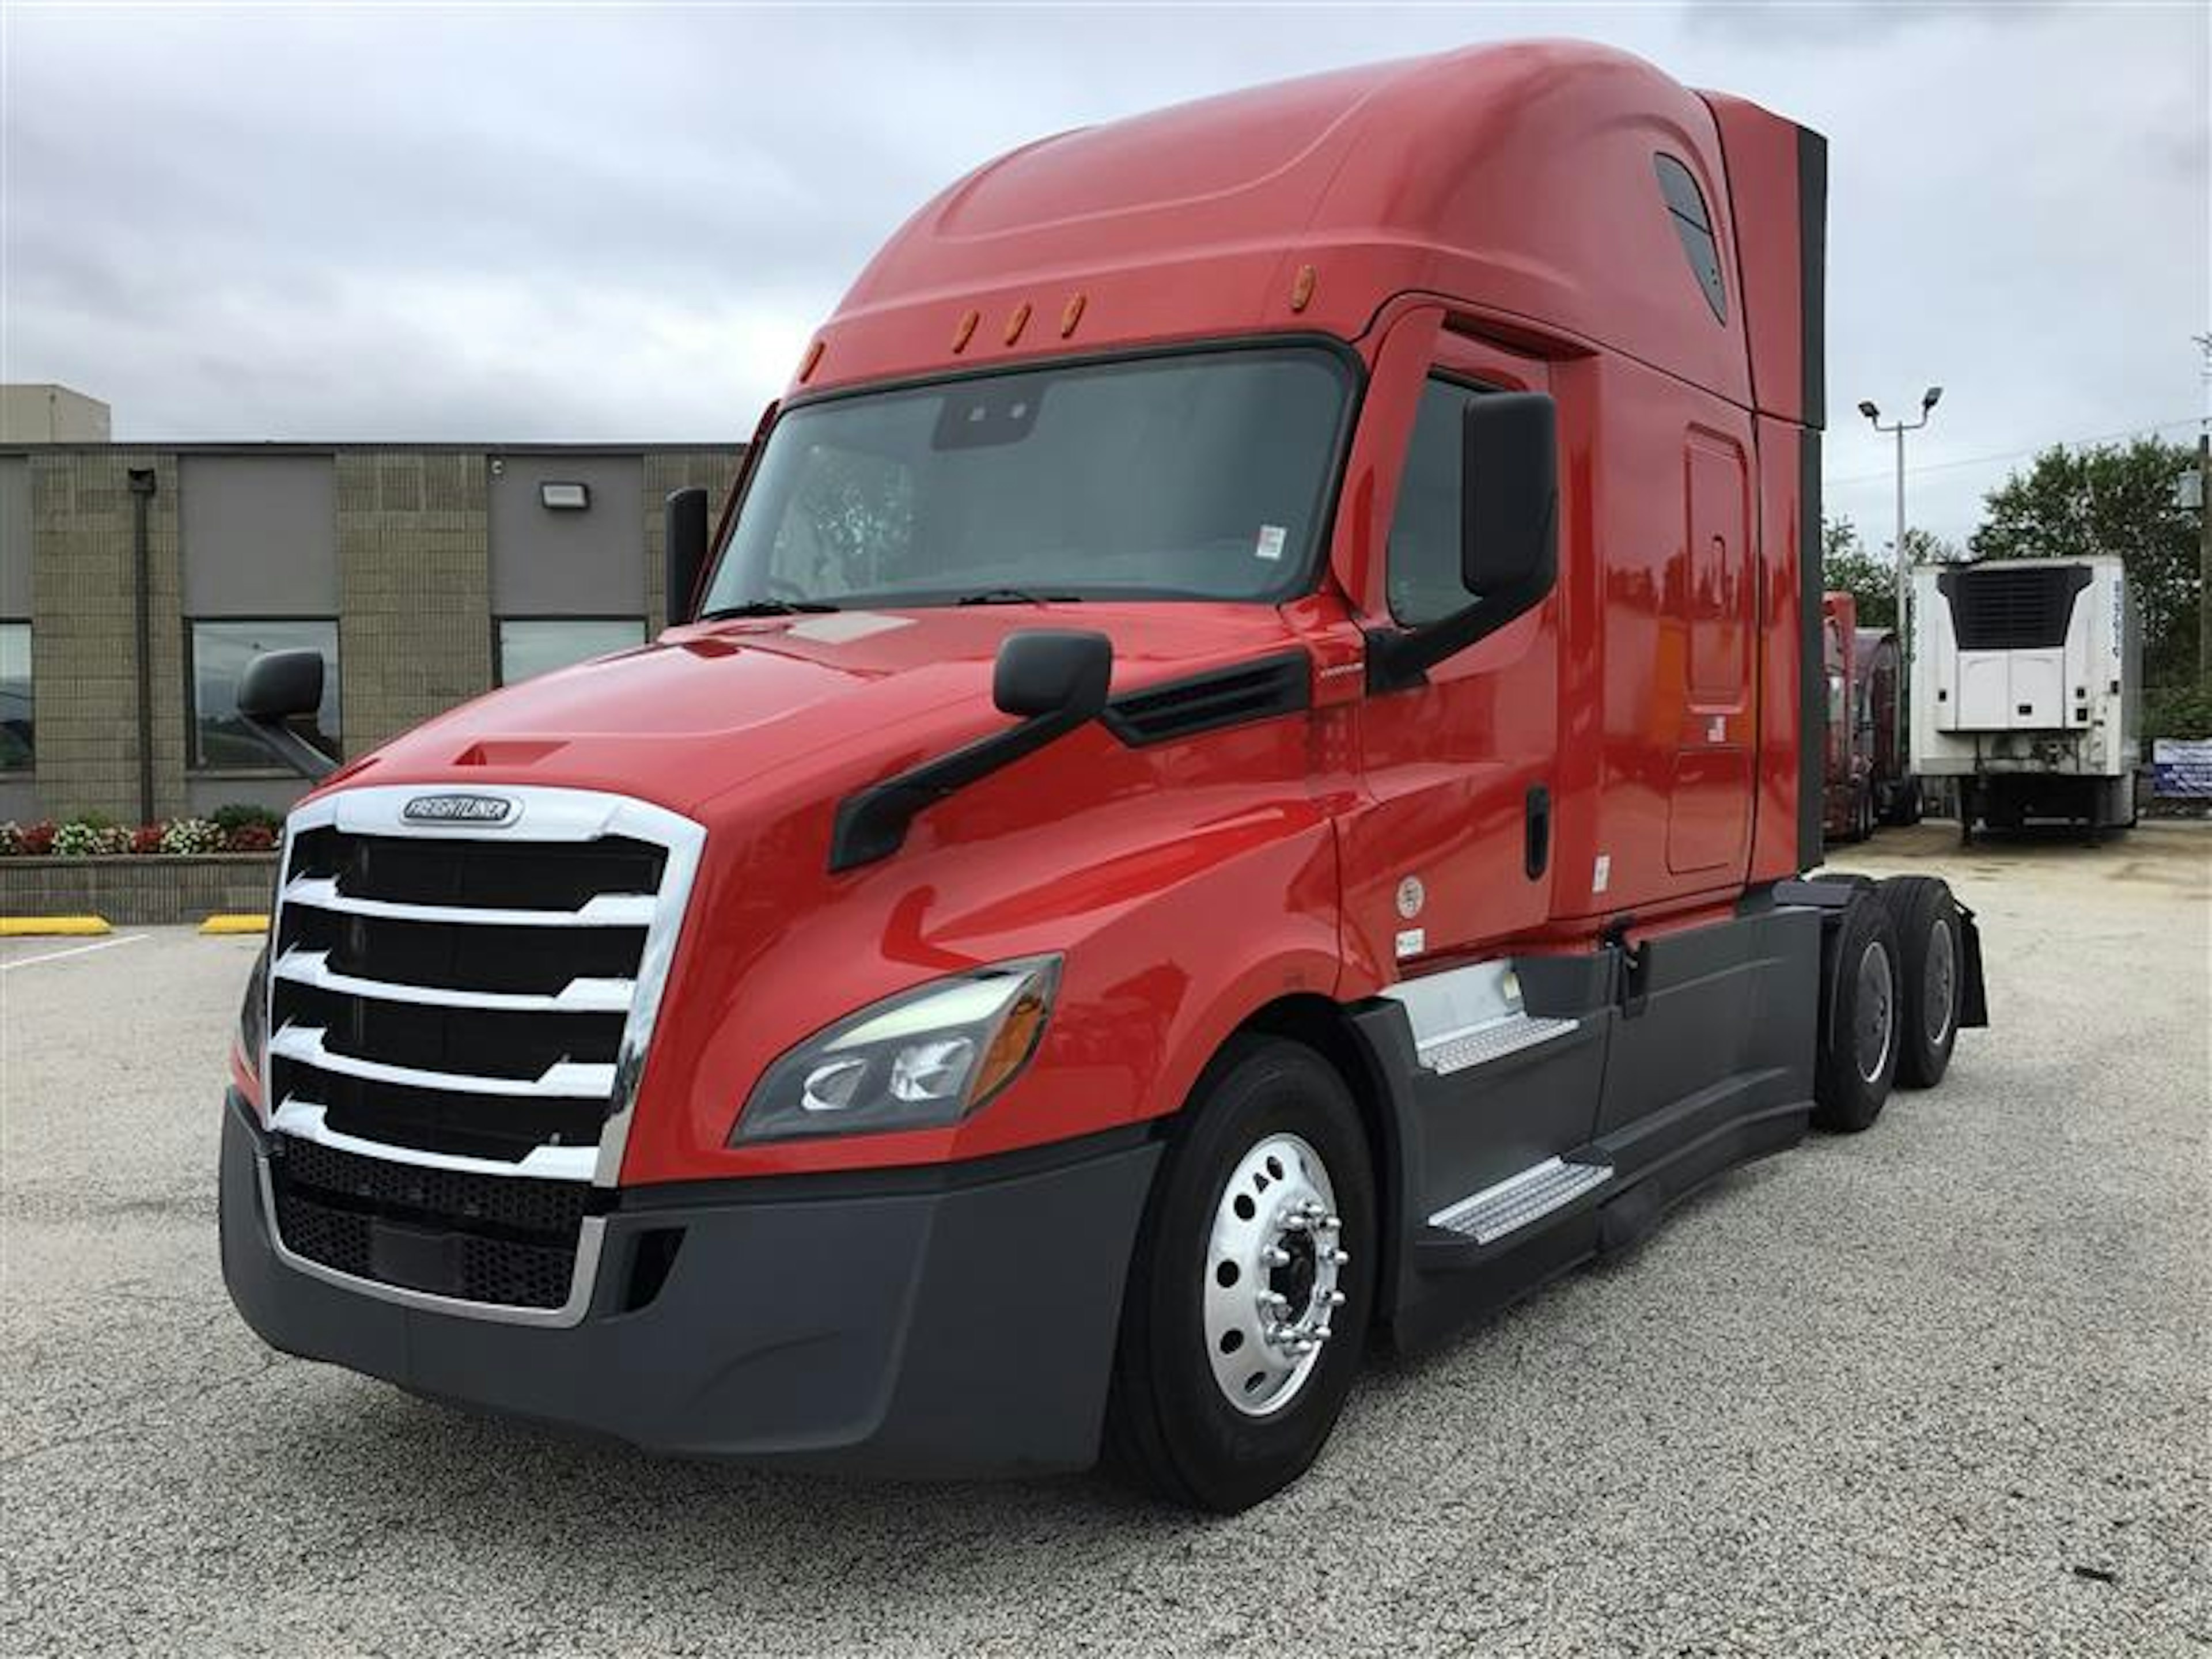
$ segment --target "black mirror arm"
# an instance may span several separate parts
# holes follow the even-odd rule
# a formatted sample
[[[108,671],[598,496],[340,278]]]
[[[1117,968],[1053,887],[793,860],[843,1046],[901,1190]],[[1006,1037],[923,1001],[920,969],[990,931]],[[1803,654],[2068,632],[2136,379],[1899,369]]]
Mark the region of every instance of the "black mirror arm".
[[[1472,646],[1540,604],[1553,586],[1553,573],[1548,568],[1528,581],[1498,590],[1437,621],[1413,629],[1378,629],[1367,630],[1367,690],[1371,693],[1385,692],[1425,682],[1428,670]]]
[[[836,873],[889,857],[901,849],[913,819],[929,806],[1043,748],[1093,718],[1097,710],[1078,705],[1029,719],[848,795],[839,805],[832,833],[828,868]]]
[[[283,720],[242,714],[240,717],[249,731],[279,763],[311,782],[319,782],[337,770],[337,763],[301,736]]]

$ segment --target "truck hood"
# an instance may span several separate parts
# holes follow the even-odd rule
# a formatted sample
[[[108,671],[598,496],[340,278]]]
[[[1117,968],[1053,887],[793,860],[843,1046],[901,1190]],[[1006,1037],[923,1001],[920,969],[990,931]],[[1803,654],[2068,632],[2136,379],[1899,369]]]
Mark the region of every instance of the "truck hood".
[[[670,630],[652,644],[495,690],[410,731],[332,777],[327,787],[426,782],[554,785],[623,793],[699,818],[713,799],[732,790],[795,781],[803,767],[833,775],[890,769],[1006,724],[991,703],[990,682],[998,644],[1010,631],[1038,627],[1097,629],[1113,639],[1115,694],[1282,648],[1296,638],[1278,611],[1255,605],[1091,603],[856,611],[687,626]]]

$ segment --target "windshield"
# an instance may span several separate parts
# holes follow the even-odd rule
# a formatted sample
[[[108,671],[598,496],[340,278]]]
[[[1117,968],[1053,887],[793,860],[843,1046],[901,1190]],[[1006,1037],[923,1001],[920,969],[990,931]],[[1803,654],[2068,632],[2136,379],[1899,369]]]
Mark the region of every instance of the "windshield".
[[[826,400],[790,410],[775,425],[702,614],[817,605],[915,605],[1112,596],[1272,601],[1301,592],[1309,580],[1352,385],[1350,373],[1335,354],[1317,348],[1216,350],[1185,356],[1028,369]]]

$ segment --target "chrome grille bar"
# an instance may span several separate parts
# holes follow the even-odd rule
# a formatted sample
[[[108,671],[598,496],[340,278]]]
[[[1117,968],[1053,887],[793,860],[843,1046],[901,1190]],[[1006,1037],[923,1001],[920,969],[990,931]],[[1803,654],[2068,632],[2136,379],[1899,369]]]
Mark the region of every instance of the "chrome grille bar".
[[[394,921],[550,927],[647,927],[655,919],[659,901],[653,895],[599,895],[574,910],[538,910],[419,904],[346,896],[334,877],[299,877],[288,881],[280,894],[280,902]]]
[[[589,1181],[597,1155],[597,1146],[539,1146],[515,1163],[452,1154],[422,1152],[348,1134],[328,1127],[325,1106],[289,1097],[273,1116],[271,1126],[276,1131],[348,1152],[461,1173],[556,1180]]]
[[[328,951],[287,950],[271,966],[270,973],[291,982],[351,996],[431,1006],[519,1012],[627,1012],[633,1002],[636,981],[627,978],[577,978],[552,995],[453,989],[356,977],[330,969]]]
[[[288,1024],[270,1037],[271,1057],[297,1061],[319,1070],[424,1090],[521,1097],[607,1098],[612,1094],[616,1065],[557,1061],[536,1079],[514,1079],[434,1071],[386,1063],[333,1051],[325,1046],[325,1031],[319,1028]]]

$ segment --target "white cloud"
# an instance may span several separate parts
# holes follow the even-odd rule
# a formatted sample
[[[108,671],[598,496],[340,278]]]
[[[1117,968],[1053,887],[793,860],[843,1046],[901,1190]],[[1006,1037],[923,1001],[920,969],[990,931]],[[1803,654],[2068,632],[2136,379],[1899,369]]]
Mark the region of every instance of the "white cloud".
[[[1041,134],[1279,76],[1492,37],[1579,33],[1639,51],[1692,82],[1738,91],[1818,126],[1832,137],[1830,501],[1879,536],[1888,524],[1887,447],[1850,410],[1861,396],[1908,408],[1930,380],[1948,388],[1933,425],[1913,441],[1915,520],[1960,536],[2003,465],[1949,463],[2193,412],[2203,396],[2188,337],[2209,325],[2208,17],[2203,8],[1770,7],[1703,4],[1686,8],[1000,9],[11,11],[5,17],[7,165],[0,227],[8,266],[0,375],[70,382],[110,399],[125,436],[738,439],[877,242],[933,190],[991,154]]]

